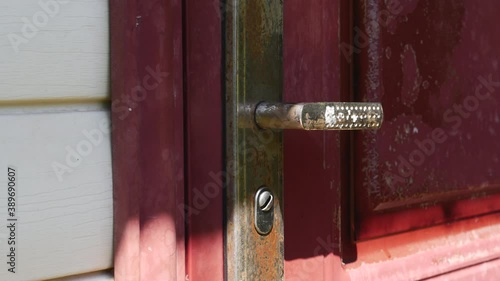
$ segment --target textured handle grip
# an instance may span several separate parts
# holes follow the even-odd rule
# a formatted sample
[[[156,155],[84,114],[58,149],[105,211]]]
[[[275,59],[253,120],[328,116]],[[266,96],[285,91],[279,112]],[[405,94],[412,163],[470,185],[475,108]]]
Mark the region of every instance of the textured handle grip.
[[[383,109],[381,103],[345,103],[341,102],[321,103],[308,103],[288,104],[263,102],[258,104],[255,110],[255,121],[258,126],[264,129],[291,129],[314,130],[358,130],[379,129],[383,121]]]

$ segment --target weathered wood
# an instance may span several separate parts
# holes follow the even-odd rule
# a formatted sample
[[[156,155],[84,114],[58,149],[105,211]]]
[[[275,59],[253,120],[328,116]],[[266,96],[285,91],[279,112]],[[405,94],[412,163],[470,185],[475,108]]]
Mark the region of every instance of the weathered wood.
[[[115,277],[116,281],[129,280],[185,280],[184,235],[184,221],[183,210],[177,206],[184,204],[184,149],[183,94],[182,6],[179,0],[160,1],[156,0],[136,1],[111,0],[111,67],[113,138],[113,164],[115,223]]]
[[[223,280],[223,203],[225,175],[223,167],[223,145],[222,132],[223,108],[221,80],[221,53],[222,49],[221,26],[223,7],[218,0],[203,1],[195,0],[188,0],[185,5],[185,56],[186,129],[186,165],[187,197],[186,219],[188,223],[188,231],[186,255],[186,274],[190,280]]]

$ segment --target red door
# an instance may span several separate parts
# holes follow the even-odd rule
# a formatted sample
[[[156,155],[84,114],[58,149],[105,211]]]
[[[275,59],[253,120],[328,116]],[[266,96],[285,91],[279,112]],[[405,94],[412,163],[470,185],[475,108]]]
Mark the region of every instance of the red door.
[[[481,280],[493,280],[500,251],[500,218],[496,213],[499,207],[500,156],[497,91],[500,79],[498,65],[500,41],[495,32],[497,1],[448,0],[444,1],[419,0],[320,0],[316,1],[291,0],[275,2],[283,7],[283,99],[288,102],[346,101],[381,102],[386,113],[382,130],[375,132],[319,132],[285,131],[283,140],[284,220],[284,280],[409,280],[436,279],[459,280],[476,276]],[[225,112],[225,14],[234,10],[239,1],[173,1],[114,1],[112,7],[113,96],[123,98],[147,73],[147,66],[158,66],[167,83],[149,91],[153,96],[135,104],[126,120],[120,119],[124,112],[114,110],[114,148],[116,247],[115,278],[121,280],[223,280],[225,272],[224,237],[227,219],[224,184],[226,167]]]

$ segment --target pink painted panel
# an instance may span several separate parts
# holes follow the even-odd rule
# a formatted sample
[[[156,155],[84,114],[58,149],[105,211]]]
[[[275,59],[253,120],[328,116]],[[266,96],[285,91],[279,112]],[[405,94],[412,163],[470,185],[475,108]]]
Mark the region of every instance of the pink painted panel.
[[[224,271],[223,262],[223,200],[224,194],[223,187],[225,179],[223,171],[223,115],[221,69],[222,71],[221,58],[222,40],[221,33],[222,7],[218,0],[203,1],[195,0],[187,0],[185,4],[185,60],[186,128],[186,158],[187,204],[186,208],[187,230],[186,269],[189,280],[223,280]]]
[[[115,281],[156,280],[185,280],[184,235],[185,226],[182,213],[176,206],[184,202],[184,147],[183,90],[182,9],[181,1],[176,0],[160,1],[156,0],[134,1],[122,1],[110,0],[111,18],[111,64],[113,170],[115,221]]]

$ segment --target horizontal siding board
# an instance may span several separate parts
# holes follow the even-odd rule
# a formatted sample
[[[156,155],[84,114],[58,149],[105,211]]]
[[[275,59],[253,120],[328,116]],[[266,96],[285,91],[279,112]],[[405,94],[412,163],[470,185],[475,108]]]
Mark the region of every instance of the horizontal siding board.
[[[104,272],[99,272],[87,274],[76,276],[65,277],[60,279],[53,279],[49,281],[114,281],[114,278],[112,273],[108,271],[102,271]]]
[[[106,269],[112,266],[113,205],[110,134],[101,124],[109,124],[109,113],[104,111],[47,114],[0,115],[0,130],[2,134],[0,141],[0,187],[0,225],[7,223],[7,167],[11,165],[16,167],[17,178],[16,239],[16,274],[9,273],[4,262],[0,268],[0,280],[38,280],[85,273]],[[7,239],[9,235],[5,226],[0,228],[0,256],[5,257],[8,253]],[[66,166],[72,170],[58,177],[53,167],[56,162]],[[82,153],[67,161],[68,151],[73,150],[77,153],[79,148]],[[93,144],[84,132],[94,132]],[[91,149],[84,150],[86,145],[91,144]]]
[[[31,1],[3,0],[0,4],[0,88],[0,100],[13,100],[81,98],[86,99],[109,98],[109,29],[108,2],[100,0],[94,1],[60,1],[51,0]],[[27,32],[22,32],[29,24],[35,27],[37,31]],[[46,7],[38,3],[53,3]],[[47,20],[44,25],[36,24],[44,21],[44,16]],[[18,41],[23,43],[18,44],[12,43]]]

